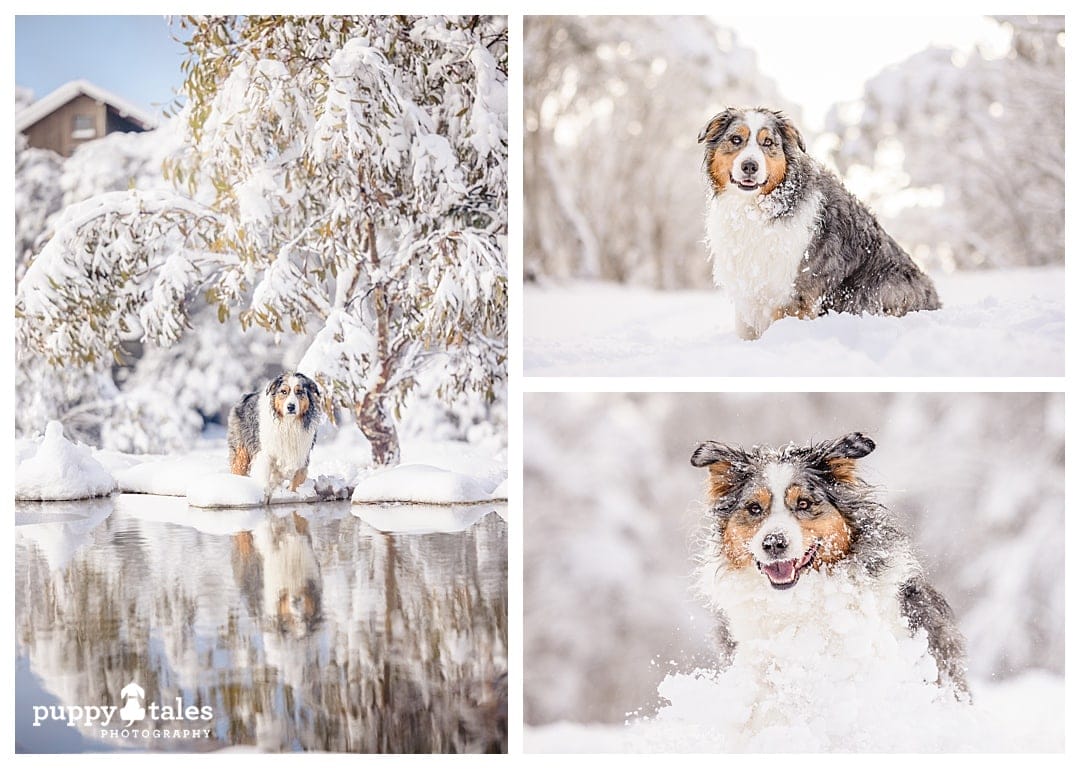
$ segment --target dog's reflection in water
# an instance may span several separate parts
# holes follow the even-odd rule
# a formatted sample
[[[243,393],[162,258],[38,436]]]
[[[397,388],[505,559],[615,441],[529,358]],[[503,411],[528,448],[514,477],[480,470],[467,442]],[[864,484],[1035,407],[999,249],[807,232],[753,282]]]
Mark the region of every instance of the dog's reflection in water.
[[[233,567],[249,610],[283,636],[305,637],[317,628],[322,619],[322,579],[307,520],[295,511],[285,517],[269,517],[252,530],[233,535]]]

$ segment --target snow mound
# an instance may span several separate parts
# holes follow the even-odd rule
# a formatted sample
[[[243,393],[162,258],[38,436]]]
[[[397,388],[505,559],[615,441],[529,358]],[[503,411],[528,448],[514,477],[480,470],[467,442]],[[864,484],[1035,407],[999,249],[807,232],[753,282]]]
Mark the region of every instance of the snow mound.
[[[264,506],[264,489],[261,482],[248,476],[241,476],[229,473],[217,473],[204,476],[189,485],[187,492],[188,503],[193,507],[206,508],[236,508]],[[274,505],[318,502],[347,499],[349,488],[341,478],[320,476],[316,479],[309,479],[294,492],[285,488],[275,490],[269,504]]]
[[[441,532],[447,533],[465,531],[493,512],[498,513],[497,509],[481,505],[409,505],[353,505],[352,510],[353,514],[377,530],[389,533],[423,534]]]
[[[151,461],[132,463],[116,472],[116,479],[121,491],[127,493],[149,494],[182,497],[187,495],[189,487],[196,485],[201,478],[212,475],[217,475],[224,462],[221,452],[206,451],[193,453],[177,457],[155,458]],[[109,460],[119,466],[124,460],[113,457]]]
[[[49,421],[44,436],[33,453],[26,443],[16,447],[19,458],[15,471],[16,483],[15,495],[17,500],[63,500],[84,499],[109,495],[117,488],[116,481],[93,456],[89,447],[71,443],[64,438],[62,424],[56,421]]]
[[[408,502],[424,504],[453,504],[483,502],[491,498],[489,486],[477,478],[424,464],[405,464],[377,471],[357,483],[352,498],[353,503],[390,502]]]

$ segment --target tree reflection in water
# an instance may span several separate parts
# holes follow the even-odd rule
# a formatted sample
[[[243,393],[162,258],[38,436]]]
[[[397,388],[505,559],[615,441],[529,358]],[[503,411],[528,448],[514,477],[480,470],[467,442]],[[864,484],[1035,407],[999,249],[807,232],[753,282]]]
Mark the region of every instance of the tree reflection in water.
[[[493,513],[459,533],[383,534],[353,515],[348,504],[308,506],[249,515],[247,525],[230,532],[228,524],[196,528],[113,507],[112,499],[97,502],[19,506],[16,533],[16,602],[17,654],[41,686],[31,692],[17,686],[16,711],[30,711],[42,689],[63,705],[119,705],[119,691],[132,679],[145,688],[148,700],[214,707],[212,722],[140,724],[144,728],[211,728],[210,740],[100,740],[97,728],[81,731],[101,749],[205,750],[243,744],[270,751],[311,750],[342,752],[506,752],[507,551],[505,522]],[[17,717],[16,742],[22,750],[34,743],[34,729]]]

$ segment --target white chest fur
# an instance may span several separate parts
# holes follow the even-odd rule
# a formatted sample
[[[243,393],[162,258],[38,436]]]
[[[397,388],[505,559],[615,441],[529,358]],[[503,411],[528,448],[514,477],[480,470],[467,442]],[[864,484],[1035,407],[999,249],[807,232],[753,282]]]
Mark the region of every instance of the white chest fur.
[[[272,408],[271,397],[263,394],[260,400],[259,433],[260,450],[253,460],[253,477],[257,477],[255,470],[257,466],[268,485],[276,486],[283,480],[292,478],[298,470],[306,467],[312,444],[312,431],[304,428],[301,417],[295,416],[284,416],[276,419]]]
[[[772,218],[760,206],[761,196],[743,194],[730,189],[711,199],[706,212],[706,230],[708,250],[713,264],[714,282],[728,293],[733,302],[740,334],[746,338],[757,338],[772,321],[774,312],[788,304],[792,294],[792,288],[815,230],[821,207],[821,195],[815,193],[802,202],[791,216]]]

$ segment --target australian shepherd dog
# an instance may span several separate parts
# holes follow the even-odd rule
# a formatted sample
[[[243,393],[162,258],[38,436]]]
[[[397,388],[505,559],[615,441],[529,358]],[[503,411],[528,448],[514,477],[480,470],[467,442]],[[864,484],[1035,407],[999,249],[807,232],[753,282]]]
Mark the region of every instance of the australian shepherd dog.
[[[283,373],[268,383],[262,391],[247,393],[231,411],[228,420],[227,437],[231,472],[240,475],[248,475],[262,482],[267,503],[283,481],[288,481],[290,490],[295,491],[306,480],[310,454],[315,442],[316,430],[320,421],[320,390],[313,380],[301,373]]]
[[[794,659],[780,660],[773,651],[762,663],[770,679],[782,674],[785,665],[806,679],[806,670],[834,652],[847,658],[826,663],[821,670],[861,664],[866,671],[879,670],[888,649],[911,649],[898,668],[919,667],[919,686],[936,684],[968,702],[964,644],[949,604],[929,582],[888,510],[873,499],[873,489],[857,476],[856,461],[875,449],[874,441],[858,432],[837,439],[805,446],[742,449],[711,441],[700,444],[690,459],[694,466],[708,469],[708,530],[701,559],[700,589],[721,618],[720,637],[736,649],[743,643],[771,649],[807,630],[817,640],[787,644]]]
[[[705,146],[704,166],[710,189],[706,218],[706,240],[713,267],[714,282],[728,293],[734,303],[737,334],[744,339],[756,339],[775,321],[787,316],[808,319],[830,312],[869,313],[899,316],[913,311],[939,309],[940,303],[933,284],[862,203],[846,190],[837,177],[807,154],[802,135],[786,117],[773,110],[729,108],[713,117],[697,136]]]

